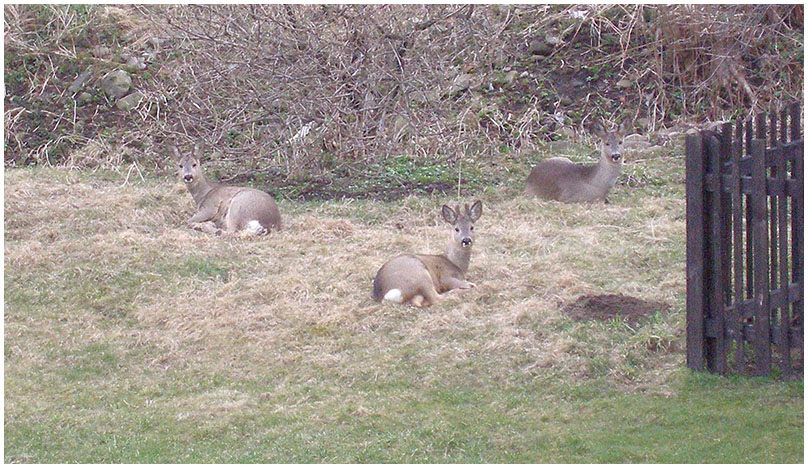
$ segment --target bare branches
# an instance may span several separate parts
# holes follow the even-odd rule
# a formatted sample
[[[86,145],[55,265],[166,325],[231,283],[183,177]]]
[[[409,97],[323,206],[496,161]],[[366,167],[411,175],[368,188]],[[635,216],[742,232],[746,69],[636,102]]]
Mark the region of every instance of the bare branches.
[[[327,174],[350,165],[379,162],[390,155],[413,154],[454,159],[500,151],[500,147],[528,147],[573,131],[592,115],[620,112],[650,119],[652,127],[665,120],[702,116],[717,117],[742,103],[768,102],[774,97],[799,99],[802,87],[801,39],[802,5],[722,6],[681,5],[317,5],[204,5],[113,7],[5,6],[6,54],[37,58],[15,61],[22,73],[14,77],[16,93],[7,93],[5,120],[8,147],[20,154],[27,140],[18,134],[37,132],[82,132],[80,119],[119,124],[128,135],[140,135],[152,155],[167,137],[189,144],[201,138],[224,159],[241,160],[257,169],[280,168],[290,176]],[[156,35],[163,45],[135,85],[145,98],[126,118],[114,114],[114,103],[97,94],[96,116],[89,106],[78,110],[62,83],[75,79],[75,69],[121,67],[120,57],[96,59],[79,40],[99,39],[91,28],[112,15],[118,23],[134,24],[149,35],[119,42],[116,50],[135,49]],[[529,51],[532,41],[554,41],[548,56]],[[24,105],[32,99],[49,114]],[[59,110],[46,108],[54,102],[61,102]],[[92,61],[72,66],[84,56]],[[38,142],[37,161],[45,148]],[[565,79],[584,83],[572,86]]]

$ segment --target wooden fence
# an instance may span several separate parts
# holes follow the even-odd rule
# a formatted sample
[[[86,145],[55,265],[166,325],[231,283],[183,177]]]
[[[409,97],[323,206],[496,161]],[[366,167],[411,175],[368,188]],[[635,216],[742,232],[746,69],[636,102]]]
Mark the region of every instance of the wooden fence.
[[[687,239],[687,363],[690,368],[723,374],[729,372],[768,376],[774,371],[785,377],[801,376],[803,367],[803,254],[803,199],[804,195],[803,146],[800,105],[794,104],[778,112],[758,114],[755,119],[723,124],[717,130],[688,135],[686,143]]]

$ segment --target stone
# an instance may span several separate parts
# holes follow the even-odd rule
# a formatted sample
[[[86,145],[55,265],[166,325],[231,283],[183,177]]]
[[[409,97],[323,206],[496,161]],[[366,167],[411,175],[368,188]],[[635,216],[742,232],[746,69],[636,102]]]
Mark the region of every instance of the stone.
[[[109,47],[99,45],[99,46],[94,47],[91,49],[91,53],[94,57],[99,58],[106,58],[110,57],[111,53],[111,51]]]
[[[139,70],[143,70],[147,67],[146,66],[143,60],[137,57],[133,56],[128,59],[128,60],[126,64],[127,66],[135,68]]]
[[[141,101],[144,97],[143,94],[136,90],[130,94],[120,99],[116,103],[116,107],[121,110],[129,111],[137,107],[137,106]]]
[[[473,75],[468,73],[464,73],[455,77],[449,90],[447,93],[450,96],[455,96],[469,89],[471,82],[473,78]]]
[[[82,105],[87,103],[91,101],[93,97],[90,93],[86,92],[82,92],[77,96],[76,100],[79,105]]]
[[[556,47],[560,45],[561,45],[562,41],[559,37],[555,36],[552,35],[548,33],[545,37],[544,39],[546,43],[550,46],[555,48]]]
[[[617,88],[625,89],[629,88],[633,86],[633,82],[630,80],[626,79],[622,79],[616,83]]]
[[[533,55],[546,56],[552,53],[553,49],[550,45],[543,41],[538,39],[534,39],[530,44],[528,50],[529,54]]]
[[[101,82],[101,88],[106,94],[115,99],[122,97],[128,92],[132,84],[131,78],[127,72],[123,70],[116,70],[105,75]]]
[[[74,94],[80,91],[84,86],[88,80],[92,75],[92,70],[87,70],[80,74],[73,82],[68,88],[68,92]]]

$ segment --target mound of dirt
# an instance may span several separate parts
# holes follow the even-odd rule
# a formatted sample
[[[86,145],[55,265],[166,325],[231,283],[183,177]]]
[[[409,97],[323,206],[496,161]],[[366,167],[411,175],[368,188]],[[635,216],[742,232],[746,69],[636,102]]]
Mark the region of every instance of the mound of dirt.
[[[671,306],[663,302],[647,301],[629,296],[618,294],[607,294],[609,295],[581,296],[573,302],[564,306],[563,311],[576,321],[585,321],[592,320],[609,321],[617,317],[621,317],[630,325],[636,325],[643,318],[658,312],[667,311]]]

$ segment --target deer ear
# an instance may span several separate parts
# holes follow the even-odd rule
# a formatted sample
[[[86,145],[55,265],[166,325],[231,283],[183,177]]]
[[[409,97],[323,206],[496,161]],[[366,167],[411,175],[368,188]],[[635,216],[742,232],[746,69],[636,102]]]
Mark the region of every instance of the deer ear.
[[[479,219],[482,213],[482,204],[480,200],[476,200],[468,211],[469,217],[473,222]]]
[[[196,159],[201,161],[203,155],[204,143],[200,140],[201,141],[197,142],[194,148],[194,156]]]
[[[444,220],[450,224],[454,224],[457,219],[457,212],[448,206],[443,204],[442,209],[442,215]]]

